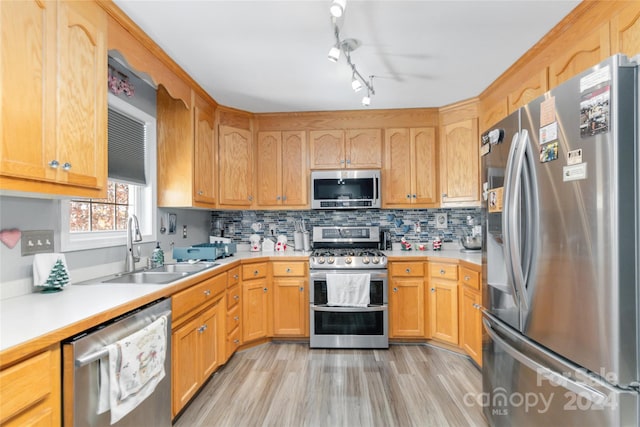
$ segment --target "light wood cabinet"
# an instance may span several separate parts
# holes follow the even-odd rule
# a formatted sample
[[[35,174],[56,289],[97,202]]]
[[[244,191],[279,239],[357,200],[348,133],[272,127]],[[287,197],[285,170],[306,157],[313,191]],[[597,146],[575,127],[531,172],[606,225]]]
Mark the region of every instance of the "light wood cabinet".
[[[219,206],[224,207],[250,207],[253,203],[253,144],[250,130],[220,124],[218,143],[219,175],[218,179],[219,185]]]
[[[611,20],[611,52],[615,53],[619,52],[630,57],[640,54],[640,3],[636,1],[631,2]]]
[[[460,266],[460,272],[459,295],[459,343],[461,348],[480,366],[482,366],[482,321],[481,308],[482,300],[480,290],[480,272],[466,267]]]
[[[215,165],[214,114],[214,106],[192,93],[191,105],[187,106],[181,99],[174,99],[164,87],[160,86],[157,92],[157,109],[158,195],[158,205],[164,207],[215,207],[216,198],[215,178]]]
[[[269,283],[267,279],[268,267],[266,262],[247,264],[242,266],[242,337],[244,343],[269,336],[270,300]]]
[[[217,368],[226,361],[225,343],[227,334],[225,324],[227,315],[225,293],[227,282],[227,273],[222,273],[174,295],[172,303],[173,326],[172,337],[172,413],[174,417],[178,414]]]
[[[256,206],[261,207],[305,208],[309,208],[308,191],[308,176],[306,135],[305,131],[274,131],[272,132],[258,132],[256,144],[256,185],[257,189]]]
[[[389,304],[390,324],[390,338],[425,338],[424,275],[424,262],[392,262],[389,269],[389,275],[391,279]]]
[[[440,175],[441,203],[443,207],[470,206],[478,206],[480,202],[480,178],[479,141],[477,111],[477,102],[473,100],[451,106],[441,110],[440,145]]]
[[[451,344],[458,345],[458,337],[458,268],[456,264],[438,263],[431,262],[429,265],[429,291],[428,295],[430,322],[429,322],[431,338]]]
[[[26,1],[22,2],[1,2],[0,15],[2,58],[2,100],[0,106],[1,139],[0,148],[0,189],[91,197],[99,197],[105,195],[107,176],[107,60],[106,40],[107,20],[106,13],[94,2],[49,2]]]
[[[55,427],[61,425],[61,362],[59,346],[55,345],[49,348],[43,352],[17,364],[0,371],[0,425],[5,426],[48,426]]]
[[[308,264],[305,262],[285,261],[272,262],[273,280],[273,336],[282,337],[309,337],[309,324],[308,275]]]
[[[548,89],[548,69],[545,67],[544,69],[532,75],[528,80],[521,84],[519,88],[508,94],[508,113],[510,114],[539,96],[543,95]]]
[[[354,169],[380,169],[382,165],[382,137],[380,129],[351,129],[347,130],[318,130],[310,131],[310,169],[337,169],[341,168]]]
[[[402,207],[418,208],[423,207],[434,207],[438,205],[437,186],[437,145],[435,128],[429,127],[425,128],[391,128],[385,130],[384,152],[385,156],[383,175],[383,207],[387,208]]]

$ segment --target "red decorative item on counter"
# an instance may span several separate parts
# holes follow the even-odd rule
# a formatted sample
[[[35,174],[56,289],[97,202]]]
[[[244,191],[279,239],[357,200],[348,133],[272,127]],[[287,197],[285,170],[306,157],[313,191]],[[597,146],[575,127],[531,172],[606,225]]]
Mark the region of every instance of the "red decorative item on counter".
[[[433,249],[434,251],[438,250],[442,250],[441,249],[442,242],[440,238],[438,238],[433,241]]]

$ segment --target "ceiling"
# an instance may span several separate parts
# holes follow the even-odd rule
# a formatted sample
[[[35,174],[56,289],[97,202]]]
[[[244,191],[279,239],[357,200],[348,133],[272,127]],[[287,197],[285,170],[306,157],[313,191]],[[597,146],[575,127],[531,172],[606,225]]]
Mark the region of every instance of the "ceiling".
[[[343,55],[336,64],[328,61],[327,55],[335,40],[329,9],[332,0],[304,0],[290,1],[268,0],[203,0],[197,1],[157,0],[153,1],[115,0],[113,1],[220,104],[256,113],[363,109],[361,102],[363,91],[356,93],[351,89],[351,70]],[[478,95],[552,28],[580,2],[573,0],[532,0],[474,1],[396,0],[347,0],[346,10],[339,22],[341,39],[354,38],[362,44],[350,54],[362,76],[374,75],[370,109],[439,107]]]

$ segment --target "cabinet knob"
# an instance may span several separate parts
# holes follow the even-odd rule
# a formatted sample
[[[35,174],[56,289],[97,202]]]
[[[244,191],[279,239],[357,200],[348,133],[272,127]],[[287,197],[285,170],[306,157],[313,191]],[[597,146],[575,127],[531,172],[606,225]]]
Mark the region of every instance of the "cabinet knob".
[[[239,279],[239,275],[238,274],[234,274],[233,278],[235,279],[233,280],[238,280]]]
[[[204,293],[205,296],[210,296],[211,292],[210,290],[205,290]]]
[[[446,193],[442,193],[442,198],[444,198],[448,197]]]
[[[406,196],[407,199],[410,199],[411,197],[410,193],[409,195],[408,193]]]
[[[239,344],[240,341],[237,339],[236,338],[233,342],[235,343],[233,344]]]
[[[406,268],[406,270],[405,270],[408,275],[411,271],[411,269],[410,268]]]
[[[347,159],[346,163],[349,164],[351,164],[351,160],[349,159]]]
[[[282,200],[284,201],[288,200],[287,199],[286,195],[283,195]]]
[[[416,194],[414,194],[413,193],[412,198],[416,199],[414,198],[417,198]]]
[[[239,299],[239,295],[234,295],[233,298],[234,300],[238,301]]]
[[[393,290],[394,294],[396,292],[398,292],[398,288],[396,287],[394,287]]]
[[[286,273],[291,273],[291,269],[289,268],[287,268],[286,271]]]
[[[277,195],[276,200],[280,201],[278,200],[281,200],[281,198],[282,197],[278,196]]]
[[[443,269],[441,269],[440,272],[441,275],[443,275],[447,272]]]
[[[203,191],[201,190],[199,190],[198,193],[198,195],[203,195]]]
[[[344,164],[346,162],[344,160],[340,160],[340,164]]]
[[[248,198],[249,201],[252,201],[253,200],[253,196],[251,195],[249,195]]]
[[[68,171],[70,170],[72,166],[69,162],[65,162],[63,165],[63,170]]]
[[[48,164],[52,169],[57,169],[59,165],[59,163],[58,161],[54,159],[55,160],[51,160]]]
[[[434,293],[435,292],[435,288],[431,288],[431,292]]]
[[[469,281],[470,280],[470,276],[465,276],[464,279],[464,281]]]
[[[255,270],[254,272],[254,276],[257,276],[259,274],[259,270]]]
[[[268,290],[268,289],[266,286],[264,289],[263,287],[263,291],[265,294]]]
[[[304,291],[304,287],[299,287],[299,289],[302,293]]]
[[[237,322],[239,321],[239,316],[235,316],[233,320]]]

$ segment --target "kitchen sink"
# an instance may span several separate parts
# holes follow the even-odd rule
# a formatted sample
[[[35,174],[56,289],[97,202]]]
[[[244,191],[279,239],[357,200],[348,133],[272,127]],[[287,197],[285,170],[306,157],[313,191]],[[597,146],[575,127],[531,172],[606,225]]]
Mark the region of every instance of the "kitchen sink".
[[[220,265],[216,263],[178,263],[174,264],[166,264],[160,267],[152,268],[146,271],[151,272],[181,273],[185,272],[188,273],[195,273],[218,265]]]
[[[143,284],[166,284],[180,279],[191,274],[187,272],[175,272],[153,271],[142,271],[140,272],[126,273],[118,275],[115,277],[101,282],[104,283],[120,283]]]

